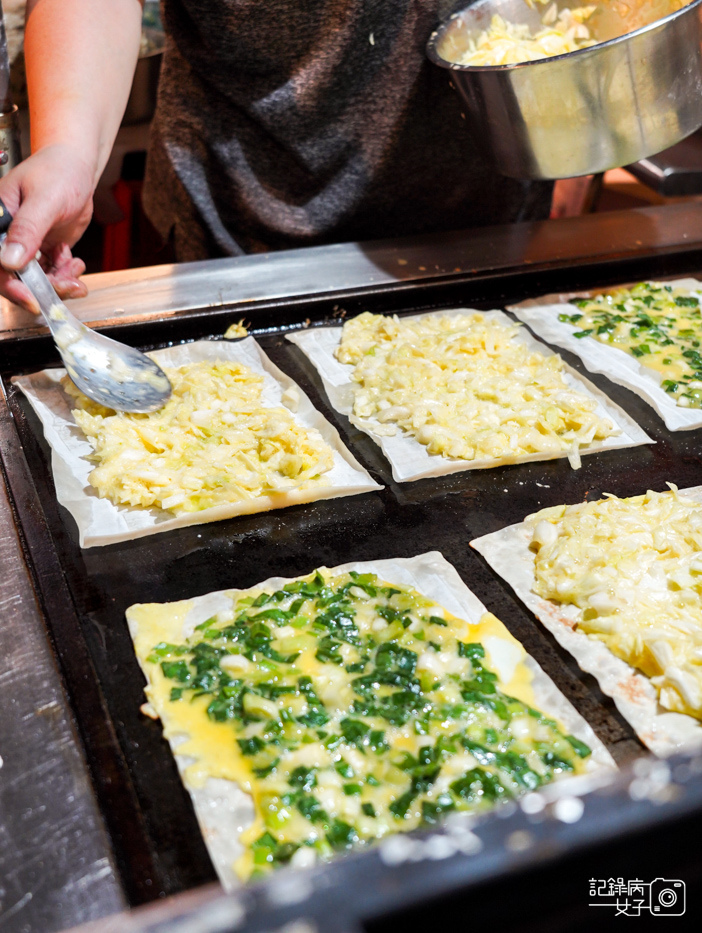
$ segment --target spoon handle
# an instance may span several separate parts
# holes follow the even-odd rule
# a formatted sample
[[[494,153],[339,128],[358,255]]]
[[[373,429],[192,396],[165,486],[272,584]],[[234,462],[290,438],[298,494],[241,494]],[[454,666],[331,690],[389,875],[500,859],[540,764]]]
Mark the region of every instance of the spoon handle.
[[[13,219],[12,216],[2,200],[0,198],[0,233],[6,233]]]
[[[32,294],[60,348],[65,344],[65,338],[62,343],[58,338],[58,332],[66,330],[65,324],[69,324],[72,329],[72,338],[81,333],[87,333],[88,329],[74,317],[60,299],[51,283],[36,259],[31,259],[23,268],[12,273],[22,281]],[[0,198],[0,245],[4,242],[7,231],[12,221],[12,216]]]
[[[78,320],[62,302],[38,262],[32,258],[24,267],[14,273],[32,293],[47,323],[67,371],[74,383],[88,396],[106,407],[121,411],[142,412],[155,411],[163,406],[171,394],[171,386],[165,374],[154,361],[138,350],[120,343],[92,330]],[[0,198],[0,247],[5,239],[13,218]]]

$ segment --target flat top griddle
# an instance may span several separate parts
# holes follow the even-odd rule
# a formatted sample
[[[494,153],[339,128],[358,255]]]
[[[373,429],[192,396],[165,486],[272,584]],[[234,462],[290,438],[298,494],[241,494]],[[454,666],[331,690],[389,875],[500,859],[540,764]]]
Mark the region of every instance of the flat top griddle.
[[[619,281],[692,272],[702,267],[700,254],[654,257],[595,265],[572,274],[560,267],[488,278],[462,276],[413,288],[408,285],[241,309],[266,354],[303,389],[374,478],[386,487],[381,491],[181,529],[129,542],[81,551],[72,518],[56,503],[47,448],[39,422],[9,377],[58,363],[48,339],[37,335],[5,348],[2,378],[16,432],[0,453],[51,639],[61,667],[127,896],[134,906],[216,879],[189,801],[159,724],[139,714],[144,685],[123,614],[131,603],[177,600],[228,587],[248,587],[272,575],[293,576],[351,560],[410,556],[438,549],[487,607],[501,619],[596,731],[619,763],[642,753],[642,747],[613,705],[475,553],[468,542],[547,506],[598,498],[607,491],[625,497],[674,482],[681,488],[699,484],[702,474],[702,431],[669,433],[656,413],[636,396],[601,376],[587,374],[579,360],[560,350],[562,356],[630,414],[657,444],[585,456],[581,470],[573,471],[565,459],[470,471],[398,485],[377,446],[329,407],[318,376],[302,353],[283,338],[287,328],[335,322],[361,310],[389,313],[464,306],[488,308],[558,289],[605,286]],[[219,337],[234,315],[231,307],[109,329],[110,334],[148,350],[175,341]]]

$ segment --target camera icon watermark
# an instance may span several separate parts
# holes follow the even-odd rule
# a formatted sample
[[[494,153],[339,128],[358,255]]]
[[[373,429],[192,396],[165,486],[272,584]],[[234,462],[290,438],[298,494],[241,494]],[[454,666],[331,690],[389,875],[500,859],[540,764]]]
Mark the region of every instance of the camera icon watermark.
[[[615,910],[615,916],[637,917],[647,910],[652,916],[682,916],[686,909],[686,884],[680,880],[657,878],[647,883],[640,879],[629,880],[608,878],[610,879],[589,879],[590,907],[608,907]]]

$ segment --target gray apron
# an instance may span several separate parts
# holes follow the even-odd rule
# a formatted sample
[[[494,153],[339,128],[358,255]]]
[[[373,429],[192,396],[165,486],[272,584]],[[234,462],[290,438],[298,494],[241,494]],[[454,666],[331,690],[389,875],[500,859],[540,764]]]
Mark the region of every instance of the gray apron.
[[[144,199],[147,212],[164,239],[173,236],[180,261],[334,242],[373,239],[547,217],[551,187],[549,183],[524,183],[497,176],[479,155],[446,74],[425,60],[424,47],[432,28],[456,5],[455,0],[163,0],[163,19],[168,34],[147,168]]]

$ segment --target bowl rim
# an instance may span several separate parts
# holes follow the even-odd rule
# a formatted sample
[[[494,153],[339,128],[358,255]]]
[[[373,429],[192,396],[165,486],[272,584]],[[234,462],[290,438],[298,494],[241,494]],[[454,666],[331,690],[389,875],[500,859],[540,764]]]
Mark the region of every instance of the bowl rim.
[[[426,44],[426,55],[434,64],[451,72],[502,72],[536,66],[542,66],[555,61],[560,61],[573,56],[584,56],[588,54],[597,54],[599,50],[611,47],[637,36],[661,27],[702,4],[702,0],[691,0],[687,4],[663,17],[627,33],[588,47],[536,60],[498,65],[465,65],[449,61],[440,56],[435,48],[438,42],[448,30],[453,22],[471,9],[476,3],[470,4],[455,12],[432,32]]]

